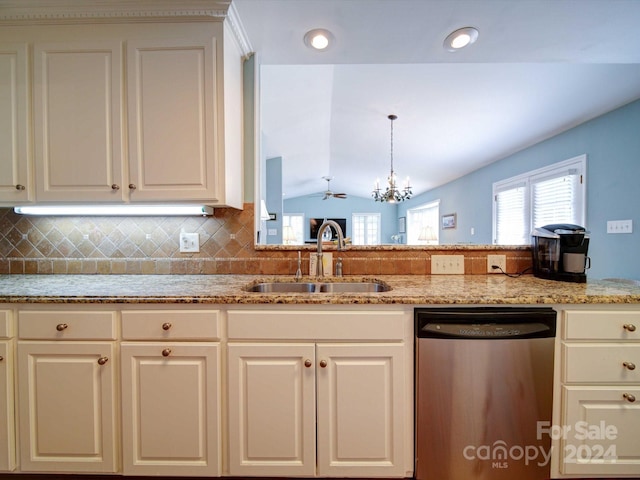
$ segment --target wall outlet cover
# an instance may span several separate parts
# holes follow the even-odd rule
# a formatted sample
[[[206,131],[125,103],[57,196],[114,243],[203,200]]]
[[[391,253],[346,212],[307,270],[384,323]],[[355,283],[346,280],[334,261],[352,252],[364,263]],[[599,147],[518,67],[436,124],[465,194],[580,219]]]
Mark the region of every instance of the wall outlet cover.
[[[506,255],[487,255],[487,273],[506,273]],[[492,268],[494,265],[500,267],[496,269]]]
[[[200,251],[199,246],[199,233],[192,233],[180,232],[180,253],[196,253]]]

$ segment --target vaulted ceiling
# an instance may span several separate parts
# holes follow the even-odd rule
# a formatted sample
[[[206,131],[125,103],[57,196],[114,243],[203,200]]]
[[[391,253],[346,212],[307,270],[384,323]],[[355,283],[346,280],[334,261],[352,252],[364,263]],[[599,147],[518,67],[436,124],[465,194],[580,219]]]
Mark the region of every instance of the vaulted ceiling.
[[[389,171],[390,143],[389,113],[399,116],[394,123],[394,167],[400,179],[410,175],[415,194],[431,189],[602,114],[640,98],[640,41],[636,24],[640,16],[639,0],[232,0],[260,64],[262,155],[283,157],[283,188],[286,199],[325,190],[324,175],[333,176],[332,190],[367,197],[377,177],[383,183]],[[443,48],[443,40],[454,29],[472,25],[480,31],[477,43],[452,54]],[[324,52],[312,51],[303,42],[304,34],[315,27],[331,30],[336,42]]]

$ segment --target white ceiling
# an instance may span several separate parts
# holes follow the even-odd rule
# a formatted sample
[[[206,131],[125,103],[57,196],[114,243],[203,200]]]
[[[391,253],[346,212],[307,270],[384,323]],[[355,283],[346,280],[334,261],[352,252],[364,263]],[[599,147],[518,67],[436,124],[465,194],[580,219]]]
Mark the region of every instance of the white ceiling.
[[[640,12],[640,0],[232,0],[261,66],[261,120],[264,156],[283,156],[283,188],[286,198],[322,191],[326,185],[321,176],[333,176],[332,191],[368,197],[377,177],[383,182],[389,171],[390,137],[388,114],[399,115],[394,124],[394,168],[401,179],[409,175],[417,195],[634,100],[640,98],[640,36],[636,33]],[[442,47],[443,39],[454,29],[472,25],[480,31],[478,42],[466,49],[452,54]],[[332,31],[336,43],[326,52],[310,51],[302,41],[306,31],[321,27]]]

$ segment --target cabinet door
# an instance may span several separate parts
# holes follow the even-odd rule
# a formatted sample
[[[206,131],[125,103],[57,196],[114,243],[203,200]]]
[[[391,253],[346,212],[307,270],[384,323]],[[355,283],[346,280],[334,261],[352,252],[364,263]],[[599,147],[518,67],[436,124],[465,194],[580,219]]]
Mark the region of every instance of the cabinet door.
[[[318,386],[317,416],[318,420],[318,476],[381,476],[388,477],[404,475],[404,396],[404,347],[399,344],[334,344],[317,346]]]
[[[565,430],[561,440],[561,471],[565,474],[598,475],[629,475],[640,476],[640,394],[640,387],[568,387],[563,388],[564,411],[562,426]],[[607,458],[611,454],[614,458]]]
[[[229,396],[229,473],[233,476],[313,476],[315,472],[315,351],[314,344],[243,344],[229,344],[228,350]]]
[[[123,472],[128,475],[151,475],[220,476],[220,417],[219,394],[220,388],[219,365],[219,344],[207,343],[124,343],[121,348],[122,369],[123,423]]]
[[[117,405],[114,370],[114,346],[112,342],[18,342],[18,378],[20,453],[22,471],[91,472],[116,472],[116,462],[115,412]]]
[[[0,44],[0,202],[14,204],[32,199],[29,176],[30,172],[30,162],[28,146],[27,91],[27,44]]]
[[[0,471],[13,471],[15,468],[15,435],[14,412],[13,361],[12,341],[0,341]]]
[[[122,118],[122,64],[121,43],[117,41],[95,43],[82,41],[75,43],[45,44],[36,43],[34,47],[34,100],[36,191],[36,201],[72,201],[107,202],[122,201],[122,142],[121,138]]]
[[[201,40],[133,40],[128,42],[129,172],[131,182],[130,201],[171,200],[213,201],[217,199],[215,182],[221,180],[218,174],[214,114],[215,101],[214,96],[215,39],[210,36]]]

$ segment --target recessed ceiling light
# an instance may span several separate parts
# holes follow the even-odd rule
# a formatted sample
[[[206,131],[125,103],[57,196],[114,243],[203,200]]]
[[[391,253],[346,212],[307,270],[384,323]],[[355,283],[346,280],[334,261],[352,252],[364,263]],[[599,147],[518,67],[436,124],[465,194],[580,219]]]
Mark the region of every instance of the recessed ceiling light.
[[[444,42],[444,48],[450,52],[454,52],[474,43],[477,39],[479,34],[478,30],[472,27],[465,27],[456,30],[447,36]]]
[[[304,37],[304,42],[307,46],[316,50],[322,51],[327,49],[332,43],[334,38],[331,32],[327,30],[323,29],[313,29],[306,33]]]

